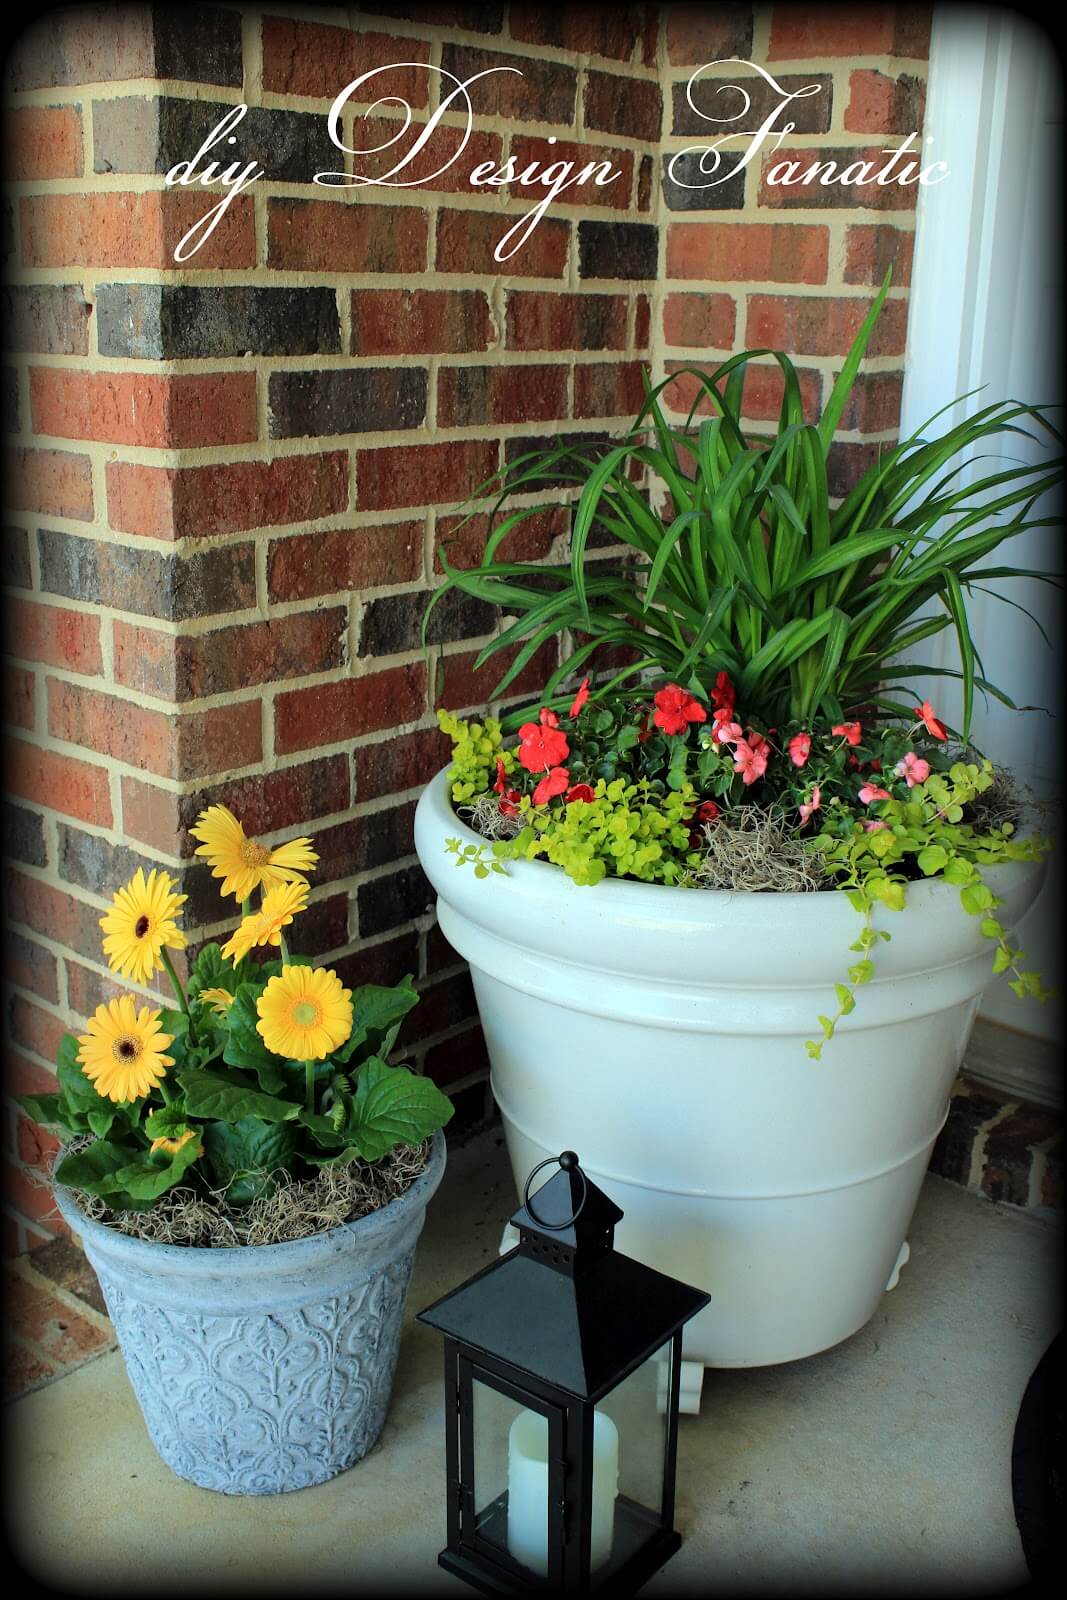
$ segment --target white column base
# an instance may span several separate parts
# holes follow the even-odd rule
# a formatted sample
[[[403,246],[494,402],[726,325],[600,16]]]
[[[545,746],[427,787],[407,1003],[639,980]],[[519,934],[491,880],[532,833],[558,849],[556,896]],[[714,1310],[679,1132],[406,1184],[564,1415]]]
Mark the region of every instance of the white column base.
[[[906,1265],[910,1258],[910,1245],[906,1239],[901,1248],[886,1286],[886,1293],[897,1286],[902,1268]]]

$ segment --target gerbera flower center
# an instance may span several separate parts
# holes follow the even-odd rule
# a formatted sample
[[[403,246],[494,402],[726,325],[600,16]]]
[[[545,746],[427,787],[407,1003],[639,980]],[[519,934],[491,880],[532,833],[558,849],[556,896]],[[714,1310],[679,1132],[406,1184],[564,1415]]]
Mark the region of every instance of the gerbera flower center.
[[[141,915],[136,922],[134,929],[135,936],[140,939],[144,937],[149,930],[150,926],[149,918],[145,915]]]
[[[254,839],[246,839],[241,846],[241,857],[246,866],[253,868],[258,868],[268,863],[270,858],[270,850]]]
[[[293,1022],[302,1027],[308,1028],[318,1026],[321,1021],[321,1007],[313,1001],[305,999],[296,1003],[293,1008],[292,1015]]]
[[[112,1054],[115,1059],[123,1063],[127,1063],[137,1060],[142,1053],[142,1045],[140,1040],[131,1036],[121,1036],[114,1041],[112,1047]]]

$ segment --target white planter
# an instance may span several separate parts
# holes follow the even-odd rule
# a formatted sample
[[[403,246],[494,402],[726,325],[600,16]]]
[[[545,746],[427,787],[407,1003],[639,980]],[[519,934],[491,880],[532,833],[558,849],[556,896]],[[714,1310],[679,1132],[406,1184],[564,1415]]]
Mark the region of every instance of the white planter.
[[[931,1150],[947,1114],[950,1091],[991,966],[993,947],[944,883],[913,884],[904,912],[877,911],[874,923],[893,935],[875,951],[876,975],[817,1062],[806,1057],[804,1039],[818,1036],[817,1014],[836,1010],[833,985],[844,978],[861,922],[842,893],[760,894],[677,889],[610,879],[580,888],[550,863],[517,862],[481,881],[444,851],[447,836],[478,842],[452,812],[442,772],[420,798],[414,827],[418,856],[439,895],[438,917],[447,940],[469,961],[517,1185],[542,1158],[573,1147],[590,1174],[626,1212],[616,1238],[620,1249],[711,1293],[711,1303],[685,1330],[686,1359],[714,1367],[759,1366],[805,1357],[847,1338],[871,1317],[897,1268]],[[1000,919],[1012,926],[1037,894],[1042,866],[1011,863],[986,873],[992,888],[1007,898]]]

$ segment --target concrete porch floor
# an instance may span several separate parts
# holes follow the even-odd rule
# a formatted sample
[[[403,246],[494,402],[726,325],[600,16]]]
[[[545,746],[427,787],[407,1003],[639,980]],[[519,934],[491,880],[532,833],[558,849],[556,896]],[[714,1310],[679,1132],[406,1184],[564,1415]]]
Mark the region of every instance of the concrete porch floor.
[[[701,1415],[680,1421],[678,1520],[684,1547],[643,1592],[662,1595],[1004,1594],[1028,1580],[1010,1501],[1010,1453],[1015,1418],[1027,1380],[1060,1323],[1058,1233],[1053,1224],[1000,1208],[939,1178],[928,1177],[911,1234],[912,1259],[871,1323],[846,1343],[818,1357],[774,1368],[707,1374]],[[391,1412],[378,1446],[362,1463],[329,1484],[290,1495],[249,1499],[219,1496],[174,1478],[153,1451],[116,1350],[14,1403],[8,1410],[6,1526],[13,1554],[26,1574],[56,1593],[274,1595],[474,1593],[435,1566],[444,1535],[441,1351],[437,1335],[410,1320],[413,1312],[490,1260],[514,1200],[501,1136],[497,1129],[454,1151],[419,1248]]]

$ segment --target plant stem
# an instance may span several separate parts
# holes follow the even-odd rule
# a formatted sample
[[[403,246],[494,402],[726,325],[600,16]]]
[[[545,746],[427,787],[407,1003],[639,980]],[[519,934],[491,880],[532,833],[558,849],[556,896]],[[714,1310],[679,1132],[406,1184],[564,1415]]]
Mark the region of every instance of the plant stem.
[[[190,1007],[184,990],[165,947],[160,950],[162,964],[168,975],[181,1009],[191,1021]]]
[[[305,1065],[306,1103],[306,1110],[310,1113],[314,1113],[314,1084],[315,1064],[313,1060],[306,1060]]]
[[[279,931],[279,943],[280,957],[282,962],[283,968],[289,964],[290,958],[289,953],[284,934]]]

